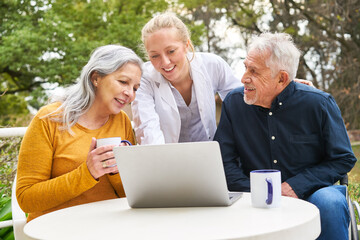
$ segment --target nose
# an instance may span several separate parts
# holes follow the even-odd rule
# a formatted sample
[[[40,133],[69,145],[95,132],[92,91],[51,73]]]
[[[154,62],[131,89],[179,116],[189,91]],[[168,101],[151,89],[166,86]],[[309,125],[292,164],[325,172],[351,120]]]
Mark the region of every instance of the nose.
[[[164,54],[161,58],[162,62],[162,65],[165,66],[169,64],[170,62],[170,60],[168,56]]]
[[[124,94],[129,98],[129,102],[132,102],[134,100],[135,96],[135,92],[132,87],[129,87],[124,90]]]
[[[244,85],[245,83],[249,83],[251,80],[247,73],[245,72],[242,77],[241,80],[241,81]]]

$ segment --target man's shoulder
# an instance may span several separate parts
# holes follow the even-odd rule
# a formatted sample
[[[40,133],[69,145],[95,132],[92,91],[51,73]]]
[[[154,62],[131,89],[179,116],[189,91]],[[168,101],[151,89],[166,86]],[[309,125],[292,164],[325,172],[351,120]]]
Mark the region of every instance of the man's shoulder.
[[[242,86],[237,88],[236,88],[230,91],[227,95],[224,100],[224,102],[231,103],[229,102],[236,101],[238,104],[239,99],[242,100],[244,96],[244,87]]]
[[[230,93],[226,96],[236,96],[238,95],[243,96],[244,94],[244,86],[243,86],[236,88],[229,92]]]
[[[299,83],[295,83],[295,91],[302,95],[306,95],[308,97],[312,99],[326,99],[330,97],[331,95],[328,93],[314,87],[309,86],[304,84]]]

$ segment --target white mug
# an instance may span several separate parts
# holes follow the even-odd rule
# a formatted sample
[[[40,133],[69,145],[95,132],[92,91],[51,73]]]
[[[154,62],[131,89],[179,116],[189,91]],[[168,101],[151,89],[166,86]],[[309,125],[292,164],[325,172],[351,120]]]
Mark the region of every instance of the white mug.
[[[121,143],[121,137],[112,137],[108,138],[101,138],[96,140],[96,147],[99,147],[109,145],[114,145],[119,146]],[[108,167],[113,167],[117,165],[115,164]]]
[[[279,170],[269,169],[264,169],[262,170],[255,170],[250,172],[250,184],[252,205],[253,207],[264,208],[272,208],[279,207],[281,200],[281,173]]]
[[[95,140],[97,141],[96,146],[97,147],[99,147],[107,145],[115,145],[119,146],[121,143],[121,137],[112,137],[108,138],[102,138]]]

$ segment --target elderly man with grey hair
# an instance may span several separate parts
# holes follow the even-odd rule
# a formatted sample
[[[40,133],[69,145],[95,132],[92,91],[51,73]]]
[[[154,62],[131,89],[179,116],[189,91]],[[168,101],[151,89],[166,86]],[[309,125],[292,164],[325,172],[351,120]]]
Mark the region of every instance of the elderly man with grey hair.
[[[246,70],[242,78],[243,87],[234,90],[228,94],[223,103],[220,122],[214,139],[220,143],[224,166],[229,190],[234,191],[250,191],[249,175],[252,170],[261,169],[276,169],[281,171],[282,185],[282,195],[306,200],[316,205],[320,209],[321,225],[322,230],[319,239],[348,239],[349,212],[345,196],[345,187],[334,184],[351,170],[356,161],[338,106],[331,95],[312,87],[294,82],[301,53],[294,44],[290,35],[282,33],[265,33],[254,38],[248,49],[247,57],[244,62]]]

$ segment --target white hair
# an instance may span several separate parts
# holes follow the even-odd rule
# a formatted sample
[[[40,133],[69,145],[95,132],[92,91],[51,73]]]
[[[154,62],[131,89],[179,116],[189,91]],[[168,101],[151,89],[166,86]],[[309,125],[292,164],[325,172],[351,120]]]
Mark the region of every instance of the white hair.
[[[289,75],[290,80],[294,79],[296,75],[299,63],[301,52],[295,45],[292,38],[289,34],[285,33],[263,33],[258,36],[254,37],[251,43],[248,47],[248,52],[253,50],[257,50],[265,57],[269,53],[270,53],[269,57],[265,61],[267,68],[268,66],[271,70],[273,78],[279,71],[286,71]]]
[[[132,63],[138,65],[142,71],[143,62],[131,49],[118,45],[107,45],[96,48],[92,53],[89,61],[83,68],[80,77],[77,82],[77,83],[65,89],[64,94],[60,96],[53,96],[50,102],[61,102],[62,104],[58,109],[44,117],[49,116],[54,121],[62,123],[61,130],[68,130],[72,135],[71,127],[78,121],[79,117],[85,113],[92,105],[95,98],[95,87],[91,80],[92,73],[96,72],[101,76],[105,76],[116,71],[127,63]]]

